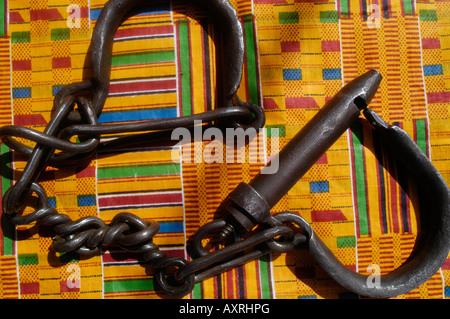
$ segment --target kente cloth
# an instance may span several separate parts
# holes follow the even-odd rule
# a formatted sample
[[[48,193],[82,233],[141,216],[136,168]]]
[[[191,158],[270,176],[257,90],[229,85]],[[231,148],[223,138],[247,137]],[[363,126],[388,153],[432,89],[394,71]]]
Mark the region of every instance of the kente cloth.
[[[199,227],[213,220],[219,203],[241,182],[249,182],[272,157],[348,82],[371,69],[379,70],[384,79],[370,105],[386,122],[402,127],[427,155],[446,181],[450,182],[450,1],[374,0],[231,0],[242,26],[245,48],[243,75],[238,94],[243,101],[261,106],[266,116],[265,126],[247,146],[229,149],[216,136],[183,145],[148,142],[112,150],[104,149],[88,160],[62,168],[48,167],[38,180],[48,194],[49,204],[74,220],[88,216],[98,216],[108,224],[117,213],[126,212],[160,223],[160,230],[153,240],[165,254],[191,260],[187,243]],[[302,216],[343,264],[356,272],[368,275],[386,274],[397,268],[410,257],[420,230],[419,211],[404,182],[408,178],[399,173],[366,122],[360,121],[347,130],[279,202],[272,208],[272,213],[291,211]],[[208,13],[190,0],[149,2],[148,10],[128,18],[117,30],[113,47],[110,91],[99,120],[101,124],[128,123],[198,114],[218,107],[218,80],[224,73],[217,62],[222,52],[216,39],[215,26]],[[51,117],[55,94],[65,85],[89,79],[91,68],[88,52],[93,29],[106,0],[0,0],[0,125],[15,124],[43,131]],[[52,236],[32,224],[13,227],[3,215],[0,232],[0,295],[1,299],[78,298],[102,299],[167,298],[155,288],[152,267],[132,254],[112,250],[85,260],[74,253],[58,254],[51,248]],[[282,253],[272,253],[199,283],[186,299],[340,299],[360,297],[336,284],[304,248]],[[418,288],[394,298],[450,299],[450,259],[447,259],[438,272]],[[19,178],[26,164],[26,157],[1,144],[1,195]],[[18,139],[31,147],[34,142]]]

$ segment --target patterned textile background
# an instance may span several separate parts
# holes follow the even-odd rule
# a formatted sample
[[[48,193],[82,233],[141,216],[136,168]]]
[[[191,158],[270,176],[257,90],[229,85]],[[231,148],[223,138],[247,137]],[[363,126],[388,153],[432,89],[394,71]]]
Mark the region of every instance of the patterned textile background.
[[[154,240],[168,255],[189,258],[185,243],[200,226],[213,219],[215,210],[226,195],[242,181],[249,181],[275,152],[274,138],[282,148],[294,135],[344,84],[370,69],[378,69],[385,79],[371,105],[386,121],[404,128],[430,158],[446,180],[450,183],[450,1],[374,0],[232,0],[243,26],[246,50],[244,69],[239,95],[242,100],[263,106],[267,119],[265,129],[257,137],[264,156],[256,156],[255,150],[245,149],[245,162],[210,163],[206,157],[191,162],[184,159],[178,146],[179,162],[172,161],[172,147],[151,144],[100,153],[90,162],[61,169],[48,168],[40,182],[48,193],[50,204],[73,219],[91,215],[98,216],[108,223],[118,212],[127,211],[160,222],[161,230]],[[407,259],[415,243],[419,228],[417,214],[406,191],[398,186],[395,170],[386,159],[379,161],[380,145],[364,123],[349,129],[276,206],[272,212],[292,211],[302,215],[339,259],[349,268],[367,275],[369,265],[378,264],[382,274],[391,271]],[[112,84],[104,110],[98,120],[102,123],[117,123],[195,114],[215,107],[216,97],[215,83],[220,71],[216,67],[212,24],[206,13],[186,0],[152,2],[149,11],[126,19],[115,36],[112,63]],[[92,30],[106,0],[0,0],[0,125],[15,124],[43,130],[49,120],[54,96],[62,86],[89,78],[90,64],[86,58]],[[73,254],[58,255],[50,249],[51,237],[29,225],[13,228],[3,217],[0,232],[0,298],[167,298],[155,292],[151,269],[126,253],[109,253],[82,261]],[[283,254],[272,254],[199,284],[187,298],[322,298],[333,299],[358,297],[336,284],[315,262],[305,249]],[[418,289],[397,298],[450,298],[450,258],[439,271]],[[1,190],[3,195],[19,175],[27,160],[1,144]],[[200,145],[188,145],[203,150],[211,141],[205,141]]]

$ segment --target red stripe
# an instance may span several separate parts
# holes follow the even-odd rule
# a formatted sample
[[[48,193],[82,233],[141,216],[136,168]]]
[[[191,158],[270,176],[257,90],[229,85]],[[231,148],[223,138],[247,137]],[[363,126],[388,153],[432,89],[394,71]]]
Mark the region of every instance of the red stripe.
[[[73,283],[74,287],[73,288],[69,288],[68,282],[66,280],[62,280],[60,283],[60,292],[79,292],[80,290],[81,289],[76,287],[75,283]]]
[[[281,42],[281,51],[284,52],[300,52],[300,42],[296,41],[288,41],[286,42]]]
[[[162,194],[140,195],[132,195],[112,197],[103,197],[99,198],[99,206],[102,207],[116,206],[139,205],[143,205],[165,203],[182,202],[182,195],[179,193],[172,193],[168,194]]]
[[[173,34],[173,26],[169,25],[163,25],[163,26],[141,27],[129,29],[119,29],[116,33],[114,39],[118,39],[126,37],[138,36],[151,35],[172,34]]]
[[[266,110],[273,109],[279,109],[279,107],[278,105],[273,98],[263,98],[263,103],[264,109],[268,109]]]
[[[286,108],[296,109],[307,108],[319,108],[319,106],[314,98],[310,97],[298,97],[296,98],[287,98],[285,99],[286,103]]]
[[[14,71],[22,71],[31,70],[31,60],[13,60],[12,62],[12,66]]]
[[[10,23],[19,23],[24,22],[24,20],[22,16],[21,16],[19,12],[10,12]]]
[[[89,166],[84,169],[80,171],[77,172],[76,175],[77,178],[91,177],[95,177],[95,173],[96,169],[94,166]]]
[[[225,274],[227,285],[227,290],[226,288],[227,299],[234,299],[234,292],[235,284],[234,286],[235,281],[233,279],[233,274],[236,270],[237,269],[232,269],[234,270],[231,270],[226,273]]]
[[[340,50],[340,41],[333,41],[329,40],[331,41],[322,41],[322,51],[325,52],[339,52]]]
[[[447,258],[441,267],[441,269],[446,270],[450,270],[450,258],[448,258],[448,260]]]
[[[422,38],[422,43],[423,49],[440,49],[440,40],[436,38],[437,39],[429,38],[424,38],[423,40]]]
[[[24,115],[15,115],[14,118],[14,124],[17,125],[23,126],[30,125],[45,125],[48,123],[47,122],[42,115],[43,114],[28,114]]]
[[[39,283],[37,282],[33,282],[35,283],[21,283],[20,286],[20,290],[21,294],[38,294],[39,292]]]
[[[341,210],[332,210],[328,211],[312,211],[311,213],[311,217],[313,222],[324,222],[341,221],[345,221],[347,220]]]
[[[53,69],[66,68],[70,68],[71,66],[71,58],[69,57],[62,57],[58,58],[53,58],[52,61],[52,65]]]
[[[111,94],[118,93],[129,92],[156,91],[161,90],[176,89],[176,79],[171,79],[169,80],[144,81],[143,82],[117,83],[111,84],[110,91]]]
[[[391,212],[393,224],[393,232],[398,234],[399,230],[398,209],[398,199],[397,184],[394,178],[389,176],[391,192]]]
[[[328,164],[327,153],[325,153],[317,160],[316,164]]]
[[[430,92],[428,93],[427,94],[427,98],[429,103],[445,103],[450,102],[450,92]]]
[[[52,20],[63,19],[63,18],[60,13],[57,9],[43,9],[39,10],[31,10],[30,13],[30,21],[43,20]]]

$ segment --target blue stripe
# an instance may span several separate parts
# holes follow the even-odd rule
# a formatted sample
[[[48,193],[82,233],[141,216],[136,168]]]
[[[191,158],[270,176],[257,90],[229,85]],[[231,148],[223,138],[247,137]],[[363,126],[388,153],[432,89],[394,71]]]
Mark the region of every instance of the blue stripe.
[[[78,195],[77,199],[78,201],[78,206],[80,207],[95,206],[96,204],[96,199],[94,195]]]
[[[48,205],[51,207],[56,208],[56,198],[54,197],[49,197],[48,200]]]
[[[164,109],[156,109],[136,110],[116,112],[103,112],[99,117],[99,123],[110,123],[131,121],[146,120],[163,119],[168,118],[172,118],[177,116],[177,108],[166,108]]]
[[[300,69],[284,69],[283,72],[283,79],[286,80],[302,80],[302,70]]]
[[[13,98],[30,98],[31,96],[31,88],[27,87],[28,88],[13,88]]]
[[[323,72],[323,79],[326,80],[332,80],[341,79],[341,69],[337,68],[338,69],[324,69]]]
[[[160,224],[160,228],[159,232],[162,233],[167,233],[182,232],[184,231],[184,227],[183,222],[159,222]]]
[[[425,76],[442,75],[443,73],[443,69],[442,65],[438,64],[439,65],[424,65],[424,74]]]
[[[318,182],[310,182],[310,192],[313,193],[324,193],[329,192],[329,182],[327,181],[322,181]]]
[[[61,89],[65,86],[63,85],[53,85],[52,90],[53,96],[57,96],[56,95],[60,89]]]
[[[91,9],[90,12],[90,19],[96,20],[96,18],[97,20],[99,16],[102,9]]]

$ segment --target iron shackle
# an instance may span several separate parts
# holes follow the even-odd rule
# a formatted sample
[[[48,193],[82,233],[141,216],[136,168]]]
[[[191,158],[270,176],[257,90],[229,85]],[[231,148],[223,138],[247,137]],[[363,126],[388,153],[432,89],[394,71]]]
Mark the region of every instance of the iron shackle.
[[[88,84],[78,86],[93,90],[92,104],[97,115],[99,117],[109,92],[111,69],[112,53],[115,33],[123,21],[130,16],[144,10],[146,6],[156,2],[155,0],[109,0],[104,6],[94,27],[89,54],[92,70],[92,76]],[[214,24],[221,32],[222,42],[227,44],[223,46],[222,61],[222,67],[224,75],[223,86],[220,90],[224,100],[217,103],[221,107],[232,106],[235,97],[241,81],[245,51],[242,27],[235,10],[228,0],[195,0],[199,5],[207,10],[214,18]],[[68,121],[78,122],[82,119],[78,111],[74,111],[68,116]]]
[[[241,183],[228,196],[218,209],[219,214],[224,215],[228,225],[222,227],[230,235],[235,232],[249,231],[259,224],[278,227],[283,225],[279,217],[298,225],[307,237],[306,243],[308,250],[322,268],[340,285],[359,295],[378,298],[387,298],[406,293],[418,287],[432,277],[444,263],[450,251],[450,190],[442,176],[425,154],[404,130],[396,126],[391,126],[383,120],[373,111],[367,107],[376,92],[381,81],[379,72],[372,70],[355,79],[343,88],[304,126],[278,154],[279,170],[272,174],[264,174],[264,169],[248,183]],[[410,174],[412,182],[417,186],[422,239],[417,244],[410,258],[398,268],[388,273],[379,275],[379,286],[371,282],[372,277],[352,271],[339,261],[333,253],[315,233],[313,227],[299,215],[289,212],[272,215],[270,210],[309,169],[326,150],[359,118],[361,111],[372,126],[374,133],[378,135],[387,150],[387,155],[393,158]],[[217,225],[224,225],[217,222],[213,225],[205,225],[198,231],[198,235],[194,240],[194,253],[201,256],[207,253],[201,244],[201,239]]]

